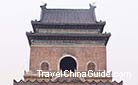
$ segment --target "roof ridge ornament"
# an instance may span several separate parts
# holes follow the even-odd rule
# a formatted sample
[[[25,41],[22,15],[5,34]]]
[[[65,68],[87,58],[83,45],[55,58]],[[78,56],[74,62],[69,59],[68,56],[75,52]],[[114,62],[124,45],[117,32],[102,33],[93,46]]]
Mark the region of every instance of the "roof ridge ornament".
[[[44,4],[40,6],[42,10],[45,9],[46,9],[47,3],[44,3]]]
[[[95,6],[90,3],[89,2],[90,9],[93,9],[97,7]],[[94,2],[94,4],[95,4],[95,3]]]

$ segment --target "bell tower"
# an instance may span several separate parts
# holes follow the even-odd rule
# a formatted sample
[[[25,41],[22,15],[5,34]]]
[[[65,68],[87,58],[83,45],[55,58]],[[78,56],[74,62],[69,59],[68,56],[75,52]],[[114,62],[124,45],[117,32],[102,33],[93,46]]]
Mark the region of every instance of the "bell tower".
[[[46,83],[47,81],[47,85],[65,85],[66,82],[67,84],[68,85],[81,85],[79,84],[86,85],[106,85],[102,82],[106,82],[106,84],[112,83],[112,77],[96,78],[95,77],[89,78],[90,77],[82,78],[71,78],[59,77],[61,78],[55,77],[49,77],[45,78],[41,77],[38,76],[37,70],[40,70],[50,72],[64,71],[66,70],[74,72],[86,72],[90,70],[94,71],[94,72],[98,71],[100,72],[107,71],[106,56],[106,46],[111,35],[110,33],[103,33],[103,30],[106,23],[103,21],[98,22],[96,19],[95,13],[95,9],[96,7],[90,4],[90,8],[88,9],[47,9],[46,4],[39,7],[41,7],[41,13],[40,20],[38,21],[36,20],[31,22],[33,28],[33,32],[28,32],[26,33],[29,43],[31,49],[30,52],[30,59],[29,72],[25,72],[24,77],[24,84],[31,83],[29,82],[36,83],[40,83],[38,82]],[[114,85],[122,85],[122,83],[118,83],[116,81]],[[90,84],[92,83],[98,83],[96,84]]]
[[[96,21],[95,10],[95,6],[90,5],[90,9],[46,9],[46,4],[42,6],[41,7],[41,17],[40,21],[31,21],[33,28],[34,32],[28,32],[26,33],[31,48],[30,57],[30,72],[34,73],[38,70],[57,71],[61,71],[59,70],[66,71],[64,70],[79,71],[86,71],[91,70],[98,71],[102,71],[106,70],[106,45],[110,36],[110,33],[102,33],[105,25],[105,22],[100,21],[100,22]],[[25,79],[29,79],[26,76],[25,74]]]
[[[25,73],[24,77],[26,81],[27,80],[33,80],[37,79],[37,76],[35,75],[37,70],[51,71],[55,71],[56,72],[61,70],[63,71],[67,70],[71,70],[72,72],[77,71],[81,71],[79,72],[91,70],[96,71],[106,71],[107,66],[106,65],[106,46],[109,38],[111,34],[109,33],[103,33],[103,29],[105,25],[105,21],[99,21],[101,22],[96,21],[95,10],[96,7],[90,4],[90,8],[88,9],[46,9],[46,4],[42,6],[41,7],[41,17],[39,21],[31,21],[32,26],[34,32],[28,32],[26,33],[30,46],[31,50],[30,51],[30,61],[29,72]],[[110,81],[113,79],[111,78],[107,78],[109,79],[104,78],[106,79],[98,79],[98,81]],[[38,80],[44,80],[42,79],[38,78],[40,79]]]

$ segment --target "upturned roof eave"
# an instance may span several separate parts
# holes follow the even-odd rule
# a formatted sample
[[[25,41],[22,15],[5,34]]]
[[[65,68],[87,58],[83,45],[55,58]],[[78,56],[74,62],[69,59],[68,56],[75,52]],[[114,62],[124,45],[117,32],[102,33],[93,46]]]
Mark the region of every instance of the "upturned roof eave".
[[[111,36],[111,33],[37,33],[27,32],[25,33],[29,36],[81,36],[79,37],[84,36],[86,36],[97,37],[95,36],[100,37],[106,37]]]
[[[31,42],[32,38],[34,41],[34,39],[38,40],[36,39],[41,40],[48,40],[46,39],[50,40],[48,39],[53,40],[58,40],[56,39],[61,40],[65,40],[63,39],[68,40],[68,37],[69,39],[70,40],[69,36],[70,38],[71,36],[71,40],[75,40],[74,39],[76,40],[76,38],[72,38],[73,37],[78,37],[77,40],[100,40],[98,39],[103,40],[107,41],[105,42],[105,46],[106,46],[109,39],[111,35],[110,33],[106,33],[102,34],[101,33],[97,34],[78,34],[80,35],[76,34],[78,35],[74,34],[76,35],[72,34],[57,34],[59,33],[52,34],[38,33],[33,33],[27,32],[26,34],[28,38],[29,43],[31,46]],[[65,37],[64,39],[62,38]]]
[[[102,33],[104,27],[106,23],[107,22],[103,21],[92,23],[44,23],[40,21],[31,21],[31,23],[34,31],[35,33],[37,27],[39,30],[39,27],[44,28],[46,28],[46,26],[100,26],[100,29]],[[90,28],[95,29],[93,27]],[[76,28],[75,27],[75,29],[76,29]]]

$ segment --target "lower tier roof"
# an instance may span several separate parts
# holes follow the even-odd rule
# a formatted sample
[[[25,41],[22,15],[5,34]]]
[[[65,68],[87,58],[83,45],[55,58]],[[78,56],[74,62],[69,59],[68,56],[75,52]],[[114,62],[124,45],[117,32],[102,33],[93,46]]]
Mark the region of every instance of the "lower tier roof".
[[[104,41],[102,40],[106,41],[105,46],[107,44],[108,40],[111,35],[110,33],[103,33],[105,34],[99,33],[94,33],[92,34],[93,33],[89,34],[91,33],[87,34],[82,33],[84,34],[78,33],[65,33],[67,34],[63,33],[33,33],[29,32],[31,33],[27,32],[26,34],[28,38],[29,43],[31,44],[31,41],[34,40],[83,40],[83,41],[87,40],[88,42],[88,40],[93,41],[98,41],[96,40],[100,41],[98,40]]]

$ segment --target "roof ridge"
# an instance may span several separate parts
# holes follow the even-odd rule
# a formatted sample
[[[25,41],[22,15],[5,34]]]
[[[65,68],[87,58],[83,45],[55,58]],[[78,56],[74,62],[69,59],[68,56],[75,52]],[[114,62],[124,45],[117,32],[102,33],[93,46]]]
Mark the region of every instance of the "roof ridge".
[[[90,10],[90,8],[87,9],[83,8],[85,9],[81,8],[79,9],[73,8],[46,8],[46,10],[81,10],[79,11],[86,10]]]

